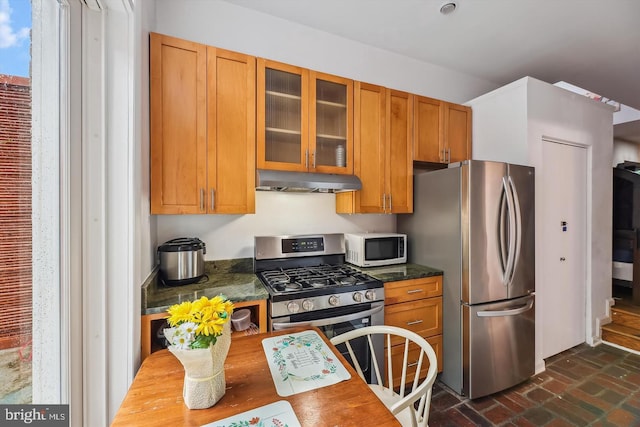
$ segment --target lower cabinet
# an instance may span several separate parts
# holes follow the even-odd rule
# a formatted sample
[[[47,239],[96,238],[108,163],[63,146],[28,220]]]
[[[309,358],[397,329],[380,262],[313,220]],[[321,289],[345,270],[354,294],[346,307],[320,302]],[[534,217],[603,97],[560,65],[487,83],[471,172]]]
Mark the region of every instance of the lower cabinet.
[[[158,339],[157,334],[160,328],[162,328],[165,321],[168,316],[167,312],[158,313],[143,315],[141,317],[141,353],[140,360],[141,362],[152,353],[163,348]],[[258,328],[260,333],[267,332],[267,311],[266,300],[257,300],[251,301],[234,302],[235,311],[243,308],[251,310],[251,320]],[[232,332],[232,338],[234,334],[242,334],[242,332]]]
[[[438,372],[442,372],[442,275],[422,278],[385,283],[385,324],[404,328],[412,331],[423,337],[432,345],[438,360]],[[401,358],[403,354],[403,340],[391,341],[392,349],[392,358]],[[394,374],[394,380],[400,377],[401,372],[399,371]],[[393,366],[398,365],[394,362]]]

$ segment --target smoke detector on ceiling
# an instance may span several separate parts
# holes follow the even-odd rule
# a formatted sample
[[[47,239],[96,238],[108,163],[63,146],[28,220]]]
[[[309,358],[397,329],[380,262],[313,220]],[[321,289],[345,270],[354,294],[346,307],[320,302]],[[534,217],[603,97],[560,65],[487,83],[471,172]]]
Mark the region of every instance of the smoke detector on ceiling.
[[[453,1],[446,1],[441,5],[440,9],[440,13],[444,15],[447,15],[452,13],[456,10],[457,6],[457,2]]]

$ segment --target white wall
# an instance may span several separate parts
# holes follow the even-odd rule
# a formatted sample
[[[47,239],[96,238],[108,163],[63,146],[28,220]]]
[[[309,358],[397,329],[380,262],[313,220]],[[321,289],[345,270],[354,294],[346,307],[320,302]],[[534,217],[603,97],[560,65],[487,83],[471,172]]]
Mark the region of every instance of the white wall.
[[[253,237],[257,235],[270,235],[339,232],[390,232],[396,229],[395,215],[383,214],[351,215],[339,215],[335,213],[335,195],[330,194],[284,193],[256,191],[256,215],[166,215],[158,217],[158,243],[177,237],[198,237],[205,242],[207,251],[204,259],[211,260],[253,257]]]
[[[156,235],[157,223],[155,216],[150,215],[150,172],[149,137],[150,133],[149,124],[150,103],[149,94],[149,32],[154,30],[156,25],[155,18],[155,2],[136,2],[135,19],[135,29],[134,33],[136,61],[133,72],[135,81],[134,102],[136,106],[135,139],[138,143],[134,149],[135,163],[140,166],[134,170],[134,187],[140,191],[136,194],[135,213],[135,240],[136,248],[135,271],[136,283],[143,283],[155,264],[155,249],[157,245]]]
[[[523,78],[498,90],[468,102],[473,109],[473,158],[527,164],[535,167],[543,164],[542,151],[542,138],[578,143],[587,147],[589,151],[587,220],[588,236],[587,260],[586,333],[585,341],[594,345],[600,341],[600,323],[607,318],[611,294],[611,232],[612,210],[612,182],[611,165],[613,154],[613,132],[612,119],[613,109],[584,97],[532,78]],[[536,330],[536,367],[543,366],[540,329]],[[552,292],[552,284],[536,282],[536,292]],[[536,244],[536,260],[543,259],[540,255],[544,248]],[[536,310],[537,317],[551,314]],[[536,272],[544,267],[537,261]],[[536,187],[540,183],[536,175]]]
[[[157,0],[157,32],[248,54],[375,84],[458,103],[462,102],[496,88],[493,83],[451,70],[389,52],[249,9],[218,0]]]
[[[527,138],[527,87],[524,80],[519,80],[466,103],[472,107],[472,158],[478,160],[497,160],[506,161],[514,164],[529,165]],[[480,103],[484,108],[473,108]]]
[[[529,127],[528,134],[530,157],[533,164],[543,165],[542,144],[536,142],[547,136],[553,140],[570,141],[588,147],[587,220],[587,249],[586,342],[590,344],[600,343],[600,323],[609,316],[609,301],[611,297],[612,209],[612,179],[611,166],[613,151],[613,108],[606,106],[577,94],[552,86],[534,79],[528,79],[529,104]]]
[[[626,141],[622,140],[614,140],[614,147],[613,154],[612,167],[615,167],[616,165],[625,161],[640,162],[640,146],[636,143]]]
[[[223,1],[173,0],[156,0],[156,25],[153,31],[185,39],[324,72],[458,103],[496,88],[496,84],[339,37]],[[256,215],[225,215],[157,216],[157,236],[153,221],[149,224],[151,232],[151,249],[172,237],[189,235],[200,237],[207,245],[207,260],[253,256],[253,236],[288,233],[371,231],[395,231],[395,215],[335,215],[335,195],[276,194],[258,192],[256,198]],[[148,181],[148,163],[144,163],[142,181],[145,186]],[[148,198],[148,187],[143,186],[141,197]],[[143,87],[148,86],[148,76],[142,82]]]

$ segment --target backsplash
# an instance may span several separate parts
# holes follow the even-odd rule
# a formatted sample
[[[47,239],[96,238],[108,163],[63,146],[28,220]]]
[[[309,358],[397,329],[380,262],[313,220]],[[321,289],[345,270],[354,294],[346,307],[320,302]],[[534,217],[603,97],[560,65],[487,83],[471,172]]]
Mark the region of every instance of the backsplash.
[[[396,232],[396,216],[387,214],[366,214],[344,215],[335,213],[335,194],[284,193],[256,191],[256,213],[251,215],[157,215],[157,240],[158,244],[177,237],[197,237],[205,242],[207,252],[204,256],[205,260],[216,260],[254,257],[253,238],[257,235],[268,235],[361,232]]]

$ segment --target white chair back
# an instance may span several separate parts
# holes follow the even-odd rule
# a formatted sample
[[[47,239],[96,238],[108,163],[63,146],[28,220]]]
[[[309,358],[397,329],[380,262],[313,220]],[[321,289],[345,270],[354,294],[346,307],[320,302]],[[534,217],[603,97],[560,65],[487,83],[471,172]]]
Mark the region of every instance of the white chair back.
[[[424,338],[413,332],[399,327],[382,325],[363,327],[334,337],[330,340],[334,345],[345,344],[358,375],[366,381],[361,365],[357,359],[351,345],[352,340],[362,337],[366,337],[372,358],[372,364],[375,370],[376,378],[383,378],[383,384],[370,384],[371,388],[381,400],[404,426],[427,427],[432,391],[432,387],[437,375],[437,357],[432,347]],[[374,349],[372,337],[380,334],[385,336],[385,361],[378,361]],[[381,375],[380,366],[386,366],[386,375]],[[399,350],[403,353],[401,358],[396,354]]]

